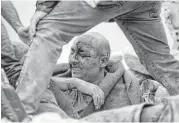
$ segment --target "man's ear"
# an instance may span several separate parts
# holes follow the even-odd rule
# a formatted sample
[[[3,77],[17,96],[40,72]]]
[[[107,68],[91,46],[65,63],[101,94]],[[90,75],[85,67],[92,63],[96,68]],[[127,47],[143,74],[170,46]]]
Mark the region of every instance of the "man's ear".
[[[106,67],[107,63],[108,63],[109,59],[107,56],[103,56],[102,58],[101,56],[100,63],[101,68],[102,67]]]

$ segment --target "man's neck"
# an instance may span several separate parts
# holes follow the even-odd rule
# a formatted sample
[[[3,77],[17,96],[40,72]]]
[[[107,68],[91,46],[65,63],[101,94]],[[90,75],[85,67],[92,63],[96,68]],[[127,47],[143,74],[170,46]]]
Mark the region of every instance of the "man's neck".
[[[99,85],[104,78],[105,74],[104,75],[104,70],[100,72],[97,77],[95,81],[91,82],[92,83],[96,85]]]

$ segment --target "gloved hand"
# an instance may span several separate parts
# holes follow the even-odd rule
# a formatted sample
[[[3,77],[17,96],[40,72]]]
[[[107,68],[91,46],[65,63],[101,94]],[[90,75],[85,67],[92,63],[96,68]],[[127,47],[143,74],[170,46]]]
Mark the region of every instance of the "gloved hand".
[[[29,46],[30,46],[31,42],[30,38],[29,27],[26,27],[22,26],[17,29],[17,33],[19,37],[22,41],[23,42]]]
[[[46,13],[42,11],[36,11],[32,17],[31,19],[30,26],[30,30],[29,28],[31,40],[35,35],[36,31],[36,27],[39,21],[45,17],[48,13]]]

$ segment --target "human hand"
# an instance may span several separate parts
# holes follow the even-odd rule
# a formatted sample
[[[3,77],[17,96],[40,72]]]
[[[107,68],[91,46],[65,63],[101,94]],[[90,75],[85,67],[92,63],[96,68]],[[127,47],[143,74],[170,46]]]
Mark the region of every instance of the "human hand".
[[[22,26],[18,28],[17,31],[19,37],[23,42],[29,46],[30,46],[31,43],[29,31],[29,27],[26,27]]]
[[[142,85],[141,86],[143,96],[142,96],[147,103],[152,103],[152,104],[160,102],[161,99],[165,97],[169,96],[169,94],[166,88],[162,86],[163,85],[158,82],[154,80],[148,80],[150,79],[143,81]]]
[[[30,26],[30,30],[29,28],[31,40],[35,35],[36,31],[36,27],[39,21],[47,15],[48,14],[42,11],[36,11],[32,17],[31,19]]]
[[[104,103],[104,93],[97,85],[90,83],[87,82],[82,80],[80,80],[79,79],[78,84],[76,88],[83,93],[87,94],[92,96],[94,103],[96,109],[100,109],[100,108]]]
[[[149,79],[147,79],[143,81],[141,85],[141,91],[142,97],[144,101],[145,102],[149,104],[154,104],[155,102],[154,96],[155,94],[155,85],[156,87],[155,83],[156,84],[153,80]]]

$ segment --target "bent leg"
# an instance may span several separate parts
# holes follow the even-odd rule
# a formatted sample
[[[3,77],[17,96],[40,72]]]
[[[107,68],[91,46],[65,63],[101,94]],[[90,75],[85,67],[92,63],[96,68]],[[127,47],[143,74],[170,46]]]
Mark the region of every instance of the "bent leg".
[[[126,36],[133,46],[134,49],[137,55],[139,56],[141,63],[145,65],[149,73],[159,82],[165,87],[167,88],[168,92],[172,95],[179,94],[179,62],[170,54],[170,50],[163,25],[159,16],[160,14],[160,3],[156,2],[153,2],[149,1],[151,2],[146,2],[143,6],[129,15],[127,16],[119,17],[115,19],[118,24],[124,32]]]

